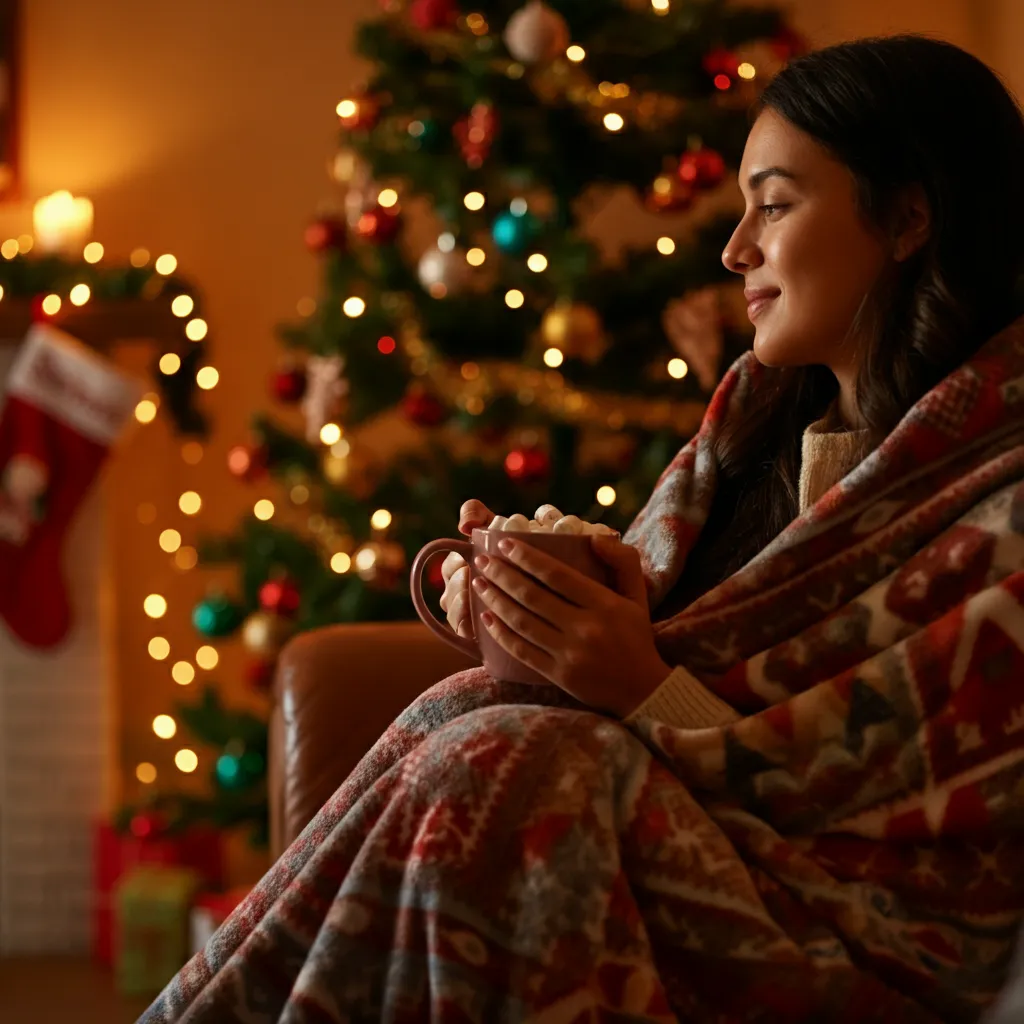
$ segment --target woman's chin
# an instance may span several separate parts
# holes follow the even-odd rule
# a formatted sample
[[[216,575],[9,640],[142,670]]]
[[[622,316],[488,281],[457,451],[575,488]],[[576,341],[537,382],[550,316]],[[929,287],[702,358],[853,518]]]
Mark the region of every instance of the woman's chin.
[[[768,367],[778,367],[796,365],[802,365],[807,361],[800,357],[797,347],[792,344],[787,344],[785,337],[765,326],[757,326],[753,342],[753,352],[758,361]]]

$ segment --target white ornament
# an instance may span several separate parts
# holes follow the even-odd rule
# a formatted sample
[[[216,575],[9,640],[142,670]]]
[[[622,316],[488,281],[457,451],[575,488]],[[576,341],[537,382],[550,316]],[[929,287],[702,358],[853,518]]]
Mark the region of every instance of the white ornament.
[[[511,16],[505,30],[504,41],[511,55],[519,62],[529,64],[549,61],[565,51],[570,41],[569,28],[564,18],[539,0],[531,0],[528,4]]]
[[[438,285],[443,286],[447,294],[457,293],[465,287],[469,277],[469,267],[466,261],[464,251],[457,247],[446,252],[434,246],[425,252],[419,262],[417,271],[419,280],[424,289],[429,292]]]
[[[345,358],[339,355],[325,356],[312,356],[307,360],[306,369],[307,386],[302,406],[306,424],[306,439],[312,444],[319,442],[321,429],[340,415],[342,407],[342,399],[348,394],[349,384],[343,373],[345,366]]]

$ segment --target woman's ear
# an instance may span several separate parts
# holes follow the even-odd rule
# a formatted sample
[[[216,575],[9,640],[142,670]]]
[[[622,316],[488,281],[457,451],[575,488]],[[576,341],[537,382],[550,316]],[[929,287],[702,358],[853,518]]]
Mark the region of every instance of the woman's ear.
[[[932,225],[931,207],[923,186],[917,183],[905,187],[897,203],[896,229],[893,245],[893,256],[898,263],[908,259],[922,248],[930,236]]]

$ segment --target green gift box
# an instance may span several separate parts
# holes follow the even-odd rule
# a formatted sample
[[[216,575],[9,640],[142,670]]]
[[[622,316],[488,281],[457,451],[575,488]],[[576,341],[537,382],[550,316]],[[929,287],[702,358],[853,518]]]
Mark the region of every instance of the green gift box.
[[[143,865],[133,869],[123,876],[115,888],[116,938],[115,969],[118,990],[125,996],[146,996],[158,994],[188,959],[188,923],[191,904],[200,882],[198,875],[189,869],[160,865]]]

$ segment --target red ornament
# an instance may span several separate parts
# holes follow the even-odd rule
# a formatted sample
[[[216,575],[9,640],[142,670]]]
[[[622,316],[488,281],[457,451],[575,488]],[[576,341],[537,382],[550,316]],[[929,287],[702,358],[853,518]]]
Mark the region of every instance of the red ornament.
[[[260,659],[249,661],[246,665],[244,671],[247,686],[253,691],[266,694],[272,687],[275,673],[275,662],[271,660],[264,660]]]
[[[702,61],[703,68],[713,78],[723,74],[731,79],[737,77],[739,61],[736,55],[731,51],[725,48],[719,47],[706,54]]]
[[[486,102],[478,102],[472,108],[468,116],[455,124],[453,128],[453,135],[468,166],[474,169],[479,168],[486,160],[497,135],[499,124],[498,116],[491,104]]]
[[[267,466],[267,451],[264,445],[236,445],[229,450],[227,461],[229,472],[238,479],[248,482],[260,478],[265,474]]]
[[[132,835],[139,839],[148,839],[155,838],[161,834],[167,825],[164,816],[156,811],[140,811],[132,817],[129,826]]]
[[[377,244],[385,244],[391,242],[395,237],[399,229],[400,223],[399,215],[379,205],[361,215],[357,223],[356,230],[360,237]]]
[[[504,465],[506,473],[511,480],[525,484],[541,482],[547,479],[551,469],[550,460],[546,452],[539,448],[529,447],[530,448],[515,449],[506,456]]]
[[[434,395],[425,391],[411,391],[402,399],[402,411],[411,422],[424,427],[435,427],[447,418],[447,410],[443,403]]]
[[[678,174],[682,182],[698,189],[710,189],[721,183],[725,176],[725,163],[723,157],[713,149],[702,148],[684,153],[680,160]]]
[[[450,27],[455,21],[458,14],[458,8],[454,0],[413,0],[409,10],[410,19],[421,31],[430,31]]]
[[[328,251],[342,251],[346,248],[347,240],[346,229],[344,221],[336,218],[326,217],[313,222],[305,229],[304,236],[305,244],[309,250],[315,254],[321,254]]]
[[[262,585],[259,591],[259,603],[265,611],[284,617],[292,617],[298,611],[301,601],[301,594],[294,581],[286,577],[268,581]]]
[[[287,404],[293,404],[298,402],[304,397],[307,386],[307,377],[303,368],[297,367],[278,371],[271,377],[271,390],[273,395],[277,400]]]
[[[351,131],[369,131],[376,125],[380,114],[380,101],[370,93],[361,93],[342,102],[339,106],[339,119],[342,126]]]

